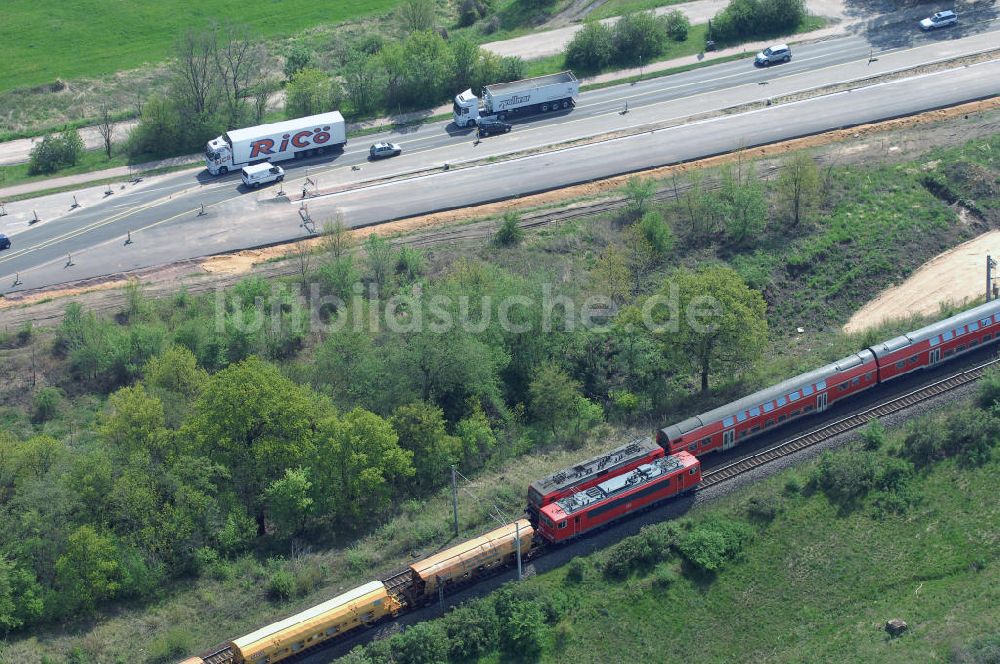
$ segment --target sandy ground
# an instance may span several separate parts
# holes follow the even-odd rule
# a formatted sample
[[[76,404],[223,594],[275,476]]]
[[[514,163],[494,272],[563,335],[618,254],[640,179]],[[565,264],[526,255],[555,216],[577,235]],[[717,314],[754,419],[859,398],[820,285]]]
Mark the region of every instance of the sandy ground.
[[[985,288],[985,263],[988,255],[1000,256],[1000,231],[990,231],[939,255],[920,268],[903,283],[885,290],[856,313],[843,328],[848,333],[860,332],[889,320],[936,313],[942,304],[963,304],[983,295]]]

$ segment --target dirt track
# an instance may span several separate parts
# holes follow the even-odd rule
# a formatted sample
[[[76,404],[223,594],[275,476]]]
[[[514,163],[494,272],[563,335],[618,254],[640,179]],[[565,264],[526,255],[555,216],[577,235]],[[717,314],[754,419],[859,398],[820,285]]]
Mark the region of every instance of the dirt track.
[[[942,304],[963,304],[983,295],[985,288],[985,261],[987,255],[1000,256],[1000,231],[993,230],[939,255],[921,267],[903,283],[888,289],[855,313],[844,327],[844,331],[850,333],[859,332],[889,320],[909,317],[916,314],[925,315],[936,313]]]

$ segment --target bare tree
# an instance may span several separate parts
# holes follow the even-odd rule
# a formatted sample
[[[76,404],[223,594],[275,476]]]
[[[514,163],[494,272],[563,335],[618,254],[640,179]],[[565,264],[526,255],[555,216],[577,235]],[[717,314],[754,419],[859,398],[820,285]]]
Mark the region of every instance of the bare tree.
[[[400,4],[398,10],[400,19],[406,32],[409,33],[432,29],[434,25],[435,15],[435,4],[434,0],[404,0]]]
[[[797,226],[803,221],[808,221],[820,205],[822,197],[822,188],[821,177],[816,163],[808,153],[798,152],[784,163],[777,181],[776,189],[778,206],[782,214],[793,226]]]
[[[279,80],[272,78],[268,78],[256,84],[251,90],[253,105],[254,118],[256,123],[262,123],[267,110],[267,105],[273,93],[280,89],[281,85]]]
[[[216,28],[214,52],[217,71],[225,88],[230,117],[230,124],[234,126],[239,123],[244,100],[250,90],[263,74],[266,61],[266,52],[261,45],[252,41],[247,27],[241,25],[225,24]]]
[[[210,32],[196,32],[188,30],[176,44],[176,69],[182,93],[190,100],[190,108],[195,114],[200,115],[213,106],[218,82],[214,35]]]
[[[105,102],[100,105],[99,110],[97,127],[103,140],[105,150],[108,160],[112,155],[113,140],[116,123],[113,117],[110,106]]]
[[[333,258],[340,258],[354,243],[354,239],[344,222],[342,213],[338,212],[336,216],[333,220],[328,220],[324,223],[322,231],[324,248],[330,253]]]
[[[308,288],[308,280],[310,273],[312,251],[309,245],[306,241],[299,241],[294,245],[293,254],[297,262],[299,270],[301,282],[304,288]]]

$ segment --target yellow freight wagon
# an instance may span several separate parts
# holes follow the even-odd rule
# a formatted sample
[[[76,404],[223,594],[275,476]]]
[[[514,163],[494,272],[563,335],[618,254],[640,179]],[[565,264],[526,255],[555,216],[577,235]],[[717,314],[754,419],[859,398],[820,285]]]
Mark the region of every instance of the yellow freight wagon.
[[[388,615],[395,615],[400,606],[397,600],[388,594],[383,582],[374,581],[286,619],[265,627],[231,642],[237,664],[270,664],[281,661],[301,651],[333,638],[363,625],[369,625]]]
[[[530,551],[533,537],[533,529],[528,520],[521,519],[516,522],[494,530],[480,537],[455,546],[424,560],[411,565],[413,589],[416,595],[430,600],[437,593],[439,585],[459,584],[481,575],[487,571],[514,561],[516,554],[516,536],[520,538],[522,557]]]

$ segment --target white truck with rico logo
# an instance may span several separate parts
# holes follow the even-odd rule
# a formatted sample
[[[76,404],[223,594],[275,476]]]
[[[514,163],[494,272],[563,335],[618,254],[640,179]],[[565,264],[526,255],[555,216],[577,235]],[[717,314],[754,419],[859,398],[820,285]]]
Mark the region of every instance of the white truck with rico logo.
[[[346,143],[346,125],[342,116],[338,111],[325,113],[281,122],[230,131],[208,142],[206,148],[206,165],[209,172],[214,175],[225,174],[248,165],[266,161],[273,162],[310,156],[334,149],[342,149]]]
[[[579,81],[571,71],[562,72],[513,82],[484,86],[482,92],[482,102],[473,94],[471,88],[454,97],[453,115],[455,124],[460,127],[475,126],[479,120],[504,120],[518,114],[553,111],[572,108],[575,104],[574,99],[579,93]]]

